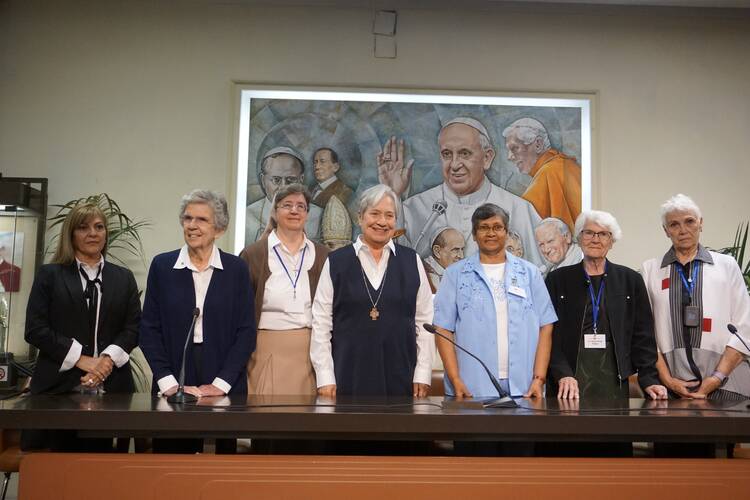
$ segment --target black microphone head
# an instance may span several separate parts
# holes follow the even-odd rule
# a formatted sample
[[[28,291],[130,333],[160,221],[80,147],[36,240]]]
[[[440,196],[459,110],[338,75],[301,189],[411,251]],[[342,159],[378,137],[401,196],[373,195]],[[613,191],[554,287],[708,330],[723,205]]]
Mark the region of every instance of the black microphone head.
[[[424,322],[423,327],[424,329],[429,332],[434,334],[435,333],[437,332],[435,327],[433,324],[425,323]]]
[[[200,314],[200,309],[197,307],[196,306],[193,310],[193,315],[196,319]]]
[[[730,332],[731,333],[736,335],[737,333],[737,329],[733,324],[729,323],[728,325],[727,323],[727,328]]]

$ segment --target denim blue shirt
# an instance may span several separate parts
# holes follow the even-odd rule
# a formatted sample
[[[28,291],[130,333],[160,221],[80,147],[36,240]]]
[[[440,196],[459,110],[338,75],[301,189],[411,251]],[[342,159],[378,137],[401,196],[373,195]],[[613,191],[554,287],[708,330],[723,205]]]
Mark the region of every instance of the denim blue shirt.
[[[490,283],[481,264],[477,253],[452,265],[445,271],[434,301],[434,324],[454,333],[456,342],[482,359],[496,377],[499,373],[497,319]],[[558,320],[541,274],[533,264],[506,252],[504,283],[506,288],[508,317],[503,319],[508,322],[509,382],[511,395],[518,396],[526,392],[532,380],[534,363],[540,328]],[[497,396],[496,390],[478,362],[460,350],[456,349],[460,377],[474,397],[488,397]],[[454,390],[446,374],[444,381],[446,394],[453,395]]]

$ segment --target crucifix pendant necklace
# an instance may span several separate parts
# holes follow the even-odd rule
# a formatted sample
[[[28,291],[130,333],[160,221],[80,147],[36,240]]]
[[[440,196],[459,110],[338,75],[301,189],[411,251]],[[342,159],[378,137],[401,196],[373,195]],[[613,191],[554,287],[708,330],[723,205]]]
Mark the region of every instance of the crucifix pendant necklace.
[[[375,301],[373,301],[372,297],[364,270],[360,262],[360,268],[361,270],[366,291],[372,307],[369,313],[369,315],[372,321],[376,321],[380,314],[377,308],[377,305],[382,295],[388,268],[387,264],[380,286],[380,290],[377,297]]]

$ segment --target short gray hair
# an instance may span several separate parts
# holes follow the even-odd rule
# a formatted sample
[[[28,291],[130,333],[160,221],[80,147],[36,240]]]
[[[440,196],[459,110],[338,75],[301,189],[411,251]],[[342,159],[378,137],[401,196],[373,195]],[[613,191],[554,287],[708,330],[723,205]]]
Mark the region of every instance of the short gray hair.
[[[476,234],[477,229],[481,221],[489,219],[495,216],[500,217],[503,221],[506,231],[509,231],[509,222],[510,220],[508,212],[499,206],[492,203],[486,203],[479,206],[473,213],[471,217],[472,229],[472,233]]]
[[[557,228],[561,235],[566,236],[571,234],[569,226],[565,222],[558,218],[554,217],[549,217],[542,220],[536,225],[535,230],[547,224],[553,224]]]
[[[612,235],[612,241],[613,243],[621,239],[623,235],[622,231],[615,217],[608,212],[596,210],[588,210],[580,213],[575,222],[575,233],[577,238],[579,237],[586,224],[590,222],[606,228]]]
[[[179,219],[181,223],[188,204],[205,204],[212,208],[214,215],[214,224],[217,230],[223,231],[226,230],[229,224],[229,215],[227,202],[224,196],[213,191],[202,189],[195,189],[182,197],[180,205]]]
[[[692,212],[698,219],[702,218],[701,210],[695,202],[689,197],[681,193],[678,193],[661,205],[660,210],[660,214],[662,226],[666,227],[666,219],[669,214],[676,211]]]
[[[394,203],[396,218],[399,214],[399,202],[398,197],[394,191],[388,186],[383,184],[379,184],[369,188],[363,192],[360,196],[358,214],[361,217],[367,209],[379,203],[384,196],[390,196]]]
[[[543,142],[543,148],[546,150],[551,148],[548,132],[541,122],[533,118],[525,117],[515,121],[503,130],[502,135],[507,139],[509,135],[513,134],[521,142],[525,145],[531,144],[537,137],[541,138]]]

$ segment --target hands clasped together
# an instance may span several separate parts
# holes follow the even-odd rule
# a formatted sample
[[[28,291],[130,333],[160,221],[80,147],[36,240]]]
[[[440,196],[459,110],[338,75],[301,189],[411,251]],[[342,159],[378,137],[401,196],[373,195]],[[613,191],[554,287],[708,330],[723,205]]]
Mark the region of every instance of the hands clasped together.
[[[112,372],[114,364],[109,355],[104,354],[96,357],[81,355],[76,365],[76,367],[86,372],[80,379],[83,386],[93,388],[102,385]]]

